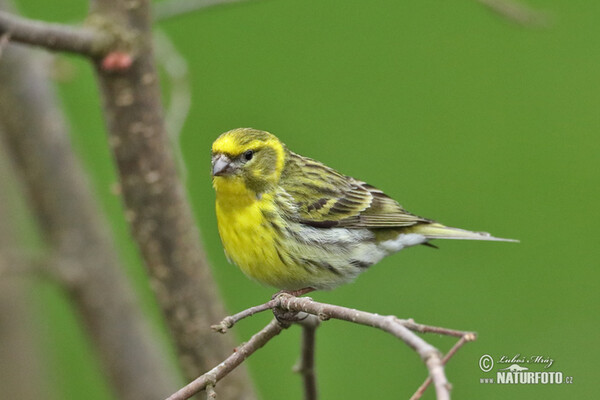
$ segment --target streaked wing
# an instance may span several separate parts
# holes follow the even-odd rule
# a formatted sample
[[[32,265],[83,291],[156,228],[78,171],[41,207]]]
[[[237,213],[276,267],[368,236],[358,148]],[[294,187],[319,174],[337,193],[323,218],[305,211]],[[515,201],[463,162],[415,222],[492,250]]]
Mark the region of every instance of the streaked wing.
[[[350,177],[345,176],[317,161],[291,153],[280,183],[283,188],[293,199],[297,208],[297,216],[300,222],[315,227],[376,228],[387,228],[411,226],[419,222],[430,222],[429,220],[419,217],[406,211],[394,200],[375,187]]]

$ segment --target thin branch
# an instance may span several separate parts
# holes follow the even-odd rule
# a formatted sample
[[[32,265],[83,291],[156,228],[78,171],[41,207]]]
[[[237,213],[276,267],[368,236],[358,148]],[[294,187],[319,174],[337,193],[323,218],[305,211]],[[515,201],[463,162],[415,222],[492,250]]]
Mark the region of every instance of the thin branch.
[[[109,33],[84,27],[74,27],[62,24],[50,23],[24,18],[0,10],[0,34],[9,34],[12,41],[38,46],[55,51],[64,51],[94,57],[98,57],[104,55],[113,43],[115,39]]]
[[[154,4],[153,7],[154,19],[157,21],[162,21],[191,13],[213,7],[237,3],[249,2],[251,0],[166,0]]]
[[[263,304],[257,306],[251,307],[236,314],[225,318],[218,324],[212,325],[211,328],[215,331],[222,333],[226,333],[226,331],[232,327],[238,322],[243,319],[264,311],[272,309],[277,305],[277,300],[273,299]]]
[[[229,357],[212,369],[199,377],[166,399],[169,400],[182,400],[187,399],[204,389],[210,384],[214,385],[220,380],[232,371],[251,355],[266,344],[270,340],[277,335],[284,329],[289,326],[283,325],[276,319],[274,319],[260,331],[251,337],[249,341],[237,347]]]
[[[475,340],[476,334],[472,332],[468,332],[441,327],[426,325],[415,323],[413,319],[401,320],[403,319],[398,319],[398,322],[413,331],[421,333],[433,333],[447,336],[462,337],[466,335],[472,335],[474,338],[471,340]]]
[[[468,333],[460,338],[457,342],[448,352],[442,359],[442,364],[445,365],[454,355],[466,342],[473,341],[477,338],[473,333]],[[432,383],[432,379],[430,375],[421,386],[417,390],[409,400],[416,400],[420,399],[429,385]]]
[[[476,340],[476,333],[414,323],[412,319],[400,319],[394,316],[385,316],[335,305],[316,302],[308,297],[296,297],[283,293],[263,304],[252,307],[234,315],[227,317],[212,328],[218,331],[224,332],[242,319],[263,311],[270,309],[277,315],[284,311],[300,313],[306,313],[323,321],[333,318],[377,328],[392,334],[403,341],[418,353],[426,365],[429,371],[429,382],[423,387],[424,391],[432,381],[435,385],[438,399],[449,399],[450,386],[445,375],[443,366],[465,342]],[[433,333],[462,338],[443,359],[439,351],[412,332]],[[305,393],[306,399],[314,399],[316,395],[316,383],[309,381],[315,378],[308,375],[303,375],[305,386]],[[302,357],[306,357],[300,365],[312,365],[312,355],[307,352],[315,351],[310,349],[314,337],[304,336],[305,345]],[[298,315],[292,320],[306,326],[308,318]],[[312,335],[305,330],[303,335]]]
[[[513,0],[475,0],[485,6],[491,11],[508,20],[522,26],[535,28],[548,26],[549,20],[549,16],[545,13]]]
[[[444,357],[442,361],[444,365],[448,362],[463,345],[468,342],[475,341],[477,336],[472,333],[468,333],[463,336],[459,340],[448,352]]]
[[[374,327],[385,331],[397,337],[418,353],[421,358],[425,363],[433,380],[436,390],[438,399],[442,400],[449,399],[449,385],[443,369],[440,352],[434,347],[416,335],[401,323],[399,319],[393,316],[384,316],[339,306],[316,302],[307,297],[298,298],[283,294],[277,297],[281,309],[292,311],[301,311],[315,315],[324,320],[331,318],[339,319],[363,325]]]
[[[319,319],[312,316],[313,318],[302,320],[307,322],[302,323],[302,341],[301,356],[298,365],[294,368],[294,372],[300,373],[303,379],[304,393],[304,400],[315,400],[318,398],[315,366],[315,344],[316,330],[319,325]]]

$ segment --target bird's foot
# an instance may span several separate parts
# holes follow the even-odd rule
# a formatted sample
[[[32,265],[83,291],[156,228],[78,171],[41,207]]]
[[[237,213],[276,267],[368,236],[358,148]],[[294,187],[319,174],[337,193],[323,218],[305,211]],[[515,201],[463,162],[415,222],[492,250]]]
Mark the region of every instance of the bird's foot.
[[[304,320],[308,316],[309,315],[303,312],[293,311],[289,311],[283,310],[279,308],[273,308],[273,313],[275,317],[280,323],[287,324]],[[272,296],[272,300],[276,298],[280,295],[285,294],[290,295],[296,297],[309,293],[315,290],[314,288],[310,287],[300,289],[296,290],[281,290],[276,293]]]

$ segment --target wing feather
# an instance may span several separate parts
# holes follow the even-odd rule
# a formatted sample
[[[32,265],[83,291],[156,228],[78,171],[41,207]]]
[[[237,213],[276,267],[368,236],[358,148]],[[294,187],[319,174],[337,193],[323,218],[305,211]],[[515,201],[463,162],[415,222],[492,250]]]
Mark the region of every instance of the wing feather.
[[[304,224],[317,227],[374,228],[387,228],[406,227],[425,222],[431,221],[408,212],[399,204],[380,190],[364,182],[345,176],[317,161],[290,152],[287,164],[280,181],[281,186],[293,200],[296,207],[297,219]]]

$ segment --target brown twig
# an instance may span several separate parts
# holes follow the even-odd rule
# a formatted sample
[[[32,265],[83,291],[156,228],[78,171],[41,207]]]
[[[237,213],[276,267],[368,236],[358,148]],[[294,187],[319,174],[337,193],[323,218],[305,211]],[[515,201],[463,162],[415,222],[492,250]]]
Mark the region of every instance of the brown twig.
[[[304,389],[304,400],[315,400],[318,398],[315,366],[315,346],[316,330],[319,325],[320,321],[318,318],[307,318],[302,320],[302,344],[300,360],[294,370],[302,376]]]
[[[222,362],[181,389],[166,399],[169,400],[182,400],[187,399],[204,389],[210,384],[214,385],[238,366],[246,359],[284,329],[289,326],[283,325],[276,319],[274,319],[260,331],[251,337],[249,341],[237,347],[233,353]]]
[[[294,371],[300,373],[303,379],[304,387],[305,399],[309,400],[313,400],[317,399],[317,393],[316,378],[314,368],[315,331],[321,321],[317,317],[310,315],[304,315],[294,320],[303,327],[303,333],[301,357],[297,366],[294,367]],[[238,322],[243,319],[253,315],[276,307],[278,303],[278,299],[272,299],[266,303],[246,309],[232,316],[228,316],[218,324],[211,326],[212,329],[220,333],[224,333]]]
[[[153,7],[154,19],[157,21],[162,21],[185,15],[194,12],[217,6],[246,2],[251,0],[169,0],[155,3]]]
[[[401,323],[399,319],[393,316],[383,316],[354,309],[322,303],[314,302],[311,298],[305,297],[299,298],[283,294],[276,297],[279,301],[278,307],[291,311],[301,311],[318,316],[322,320],[333,318],[373,327],[383,330],[395,336],[403,341],[419,354],[421,358],[425,363],[433,380],[436,390],[438,399],[449,399],[449,385],[443,369],[440,352],[434,347],[416,335]]]
[[[460,338],[457,342],[448,352],[442,359],[442,364],[445,365],[463,345],[467,342],[476,340],[476,335],[473,333],[467,333]],[[410,400],[416,400],[420,399],[429,385],[432,383],[432,379],[430,375],[411,397]]]
[[[472,333],[467,333],[459,339],[459,340],[446,354],[442,360],[444,364],[445,365],[465,343],[472,341],[475,341],[477,337],[476,334]]]
[[[447,336],[462,337],[467,334],[472,335],[476,335],[471,332],[467,332],[441,327],[420,324],[416,323],[411,319],[404,320],[402,319],[398,319],[398,322],[413,331],[421,333],[433,333],[442,335]]]
[[[373,327],[383,330],[401,339],[418,353],[426,365],[429,371],[429,381],[422,386],[424,391],[432,381],[435,385],[438,399],[449,399],[450,386],[445,375],[443,366],[465,342],[475,340],[475,333],[415,323],[412,319],[400,319],[394,316],[385,316],[335,305],[316,302],[308,297],[295,297],[283,292],[270,301],[260,305],[252,307],[234,315],[226,318],[212,328],[216,330],[223,332],[242,319],[268,309],[301,313],[307,313],[322,320],[333,318]],[[439,351],[412,332],[433,333],[461,338],[443,359]],[[304,374],[305,392],[306,399],[313,399],[316,394],[316,383],[309,381],[314,378]],[[314,338],[304,336],[303,339],[308,342],[303,352],[303,357],[307,357],[305,365],[313,365],[309,355],[310,343]],[[306,323],[304,318],[295,318],[294,322]],[[303,335],[312,335],[305,330]]]
[[[549,18],[547,14],[541,11],[532,8],[526,5],[513,0],[475,0],[485,6],[490,10],[500,16],[510,21],[525,27],[535,28],[548,26]]]
[[[276,306],[277,300],[273,299],[263,304],[251,307],[231,316],[225,318],[218,324],[212,325],[211,328],[215,331],[222,333],[226,333],[227,330],[232,327],[238,322],[243,319],[264,311],[272,309]]]
[[[85,27],[74,27],[62,24],[50,23],[27,19],[0,10],[0,33],[9,33],[12,41],[43,47],[48,50],[63,51],[93,57],[98,57],[104,55],[114,42],[114,38],[110,33]]]

